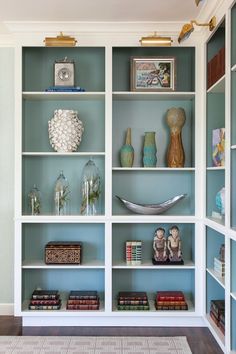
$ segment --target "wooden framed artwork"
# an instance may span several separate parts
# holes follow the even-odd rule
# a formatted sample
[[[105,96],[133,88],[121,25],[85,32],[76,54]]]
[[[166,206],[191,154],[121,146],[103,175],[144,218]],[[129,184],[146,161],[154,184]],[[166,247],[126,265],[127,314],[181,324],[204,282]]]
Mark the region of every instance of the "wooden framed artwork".
[[[175,57],[131,57],[131,91],[175,91],[176,72]]]

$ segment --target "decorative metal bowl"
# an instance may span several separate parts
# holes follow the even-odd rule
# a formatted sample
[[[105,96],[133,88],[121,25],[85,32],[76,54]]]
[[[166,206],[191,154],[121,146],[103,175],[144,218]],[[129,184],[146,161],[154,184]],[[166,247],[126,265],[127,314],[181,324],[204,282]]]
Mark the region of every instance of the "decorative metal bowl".
[[[116,196],[126,207],[128,209],[135,213],[139,214],[150,215],[155,215],[160,214],[167,210],[173,206],[179,201],[184,198],[187,194],[180,194],[182,195],[178,195],[159,204],[138,204],[127,200],[116,195]]]

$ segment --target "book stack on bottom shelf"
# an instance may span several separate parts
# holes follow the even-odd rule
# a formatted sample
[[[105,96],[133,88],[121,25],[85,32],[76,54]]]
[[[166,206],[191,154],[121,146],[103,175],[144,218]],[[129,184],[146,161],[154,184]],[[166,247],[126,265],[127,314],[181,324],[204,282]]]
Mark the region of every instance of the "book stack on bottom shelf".
[[[69,295],[69,297],[67,301],[67,309],[70,310],[99,310],[100,300],[99,302],[99,297],[97,291],[71,291]]]
[[[32,310],[59,310],[61,307],[61,301],[59,292],[56,290],[35,290],[32,294],[32,296],[29,305],[29,309]]]
[[[118,300],[117,309],[120,310],[129,310],[133,311],[140,310],[149,310],[149,303],[148,298],[146,292],[131,292],[127,291],[129,292],[119,292],[118,296]]]
[[[135,241],[126,241],[126,264],[129,265],[140,265],[142,260],[142,241],[137,240]]]
[[[210,312],[210,316],[214,322],[220,329],[223,334],[225,334],[225,301],[223,300],[211,300]]]
[[[182,291],[158,291],[156,295],[155,304],[156,311],[157,310],[188,310],[188,306],[184,295]]]

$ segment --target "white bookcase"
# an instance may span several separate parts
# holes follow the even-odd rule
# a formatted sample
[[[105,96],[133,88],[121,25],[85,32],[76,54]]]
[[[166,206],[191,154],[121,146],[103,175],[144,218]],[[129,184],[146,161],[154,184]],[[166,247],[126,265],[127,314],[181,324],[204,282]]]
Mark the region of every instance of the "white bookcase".
[[[235,199],[236,181],[236,122],[235,118],[236,70],[236,5],[230,1],[225,1],[217,10],[217,22],[222,24],[208,37],[208,32],[183,46],[175,44],[169,48],[143,48],[131,41],[101,37],[97,42],[88,38],[87,44],[72,48],[47,48],[42,45],[42,38],[21,40],[16,48],[16,114],[15,243],[15,314],[22,317],[24,326],[72,325],[76,326],[173,326],[208,326],[225,353],[236,353],[236,290],[235,271],[236,239],[236,204]],[[164,56],[176,58],[177,83],[175,92],[130,92],[130,58],[134,56]],[[50,148],[47,126],[54,110],[60,108],[77,110],[86,128],[77,153],[56,153]],[[152,264],[152,244],[155,228],[162,226],[167,230],[173,225],[179,226],[183,244],[184,265],[156,266]],[[80,216],[80,185],[82,168],[91,155],[101,171],[103,184],[102,195],[102,215]],[[187,119],[182,132],[186,160],[184,168],[167,168],[166,155],[169,133],[165,120],[166,110],[171,107],[184,107]],[[53,241],[81,241],[83,245],[82,265],[77,266],[46,265],[44,261],[44,249],[46,242]],[[76,61],[76,84],[85,88],[87,92],[75,93],[48,93],[43,90],[53,84],[53,62],[66,56]],[[167,212],[156,216],[132,214],[121,204],[115,195],[141,203],[153,203],[162,201],[184,192],[187,196]],[[28,302],[32,292],[36,287],[58,289],[62,295],[63,305],[59,311],[28,311]],[[67,311],[65,305],[69,290],[97,290],[102,301],[100,311]],[[71,214],[66,216],[53,216],[53,187],[60,170],[64,171],[71,188]],[[154,305],[155,292],[159,290],[182,290],[190,306],[188,311],[156,311]],[[151,305],[149,311],[118,311],[115,306],[118,291],[147,291]],[[218,46],[226,46],[226,72],[210,87],[206,86],[207,63]],[[226,127],[226,150],[225,167],[213,167],[211,161],[211,139],[212,129]],[[157,168],[142,168],[142,146],[144,131],[156,131]],[[124,255],[124,243],[128,240],[143,240],[143,264],[136,266],[126,265]],[[124,142],[125,132],[129,126],[132,131],[132,142],[135,152],[134,167],[122,168],[119,161],[119,151]],[[225,299],[225,336],[209,317],[210,301],[215,298]],[[27,205],[27,194],[35,183],[43,194],[42,215],[30,216]],[[216,193],[222,186],[226,187],[225,218],[220,220],[212,217]],[[223,243],[225,244],[226,271],[225,278],[218,277],[213,270],[214,259]]]

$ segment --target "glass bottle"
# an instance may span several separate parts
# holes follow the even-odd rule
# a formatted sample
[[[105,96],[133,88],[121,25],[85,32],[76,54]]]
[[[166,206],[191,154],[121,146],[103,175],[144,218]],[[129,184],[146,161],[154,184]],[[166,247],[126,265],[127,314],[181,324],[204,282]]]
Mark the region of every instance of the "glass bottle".
[[[85,165],[83,169],[82,176],[81,191],[82,197],[81,206],[81,210],[80,210],[82,215],[94,215],[101,214],[101,179],[99,169],[91,158]]]
[[[35,184],[34,184],[32,189],[31,190],[28,195],[29,204],[30,214],[33,215],[39,215],[41,212],[41,193]]]
[[[69,196],[70,192],[68,180],[66,178],[61,170],[60,174],[57,179],[55,184],[54,195],[55,214],[58,215],[67,215],[69,210]]]

